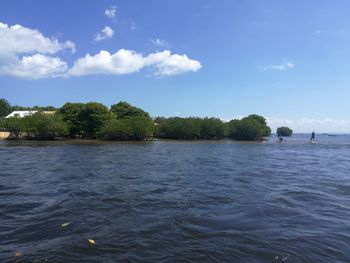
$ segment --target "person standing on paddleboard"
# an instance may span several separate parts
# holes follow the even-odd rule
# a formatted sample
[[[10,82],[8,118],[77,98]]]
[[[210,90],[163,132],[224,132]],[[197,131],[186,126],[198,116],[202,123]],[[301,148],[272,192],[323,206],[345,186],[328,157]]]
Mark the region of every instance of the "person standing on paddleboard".
[[[315,133],[313,130],[312,132],[310,141],[315,141]]]

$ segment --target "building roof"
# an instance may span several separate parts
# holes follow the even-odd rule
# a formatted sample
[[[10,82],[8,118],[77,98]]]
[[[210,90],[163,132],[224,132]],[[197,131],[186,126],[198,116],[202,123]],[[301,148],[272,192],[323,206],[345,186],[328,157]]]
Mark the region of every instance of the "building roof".
[[[5,118],[18,117],[22,118],[23,117],[27,116],[32,115],[38,112],[39,111],[13,111],[12,113],[5,117]],[[55,112],[53,111],[43,111],[43,113],[48,114],[52,114]]]

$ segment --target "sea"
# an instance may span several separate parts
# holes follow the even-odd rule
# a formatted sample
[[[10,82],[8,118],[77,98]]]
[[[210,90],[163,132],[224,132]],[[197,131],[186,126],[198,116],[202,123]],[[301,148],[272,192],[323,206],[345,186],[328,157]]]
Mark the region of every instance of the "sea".
[[[180,262],[310,262],[325,263],[350,262],[350,135],[329,136],[316,134],[317,144],[309,144],[309,135],[297,135],[286,138],[283,143],[277,143],[275,135],[263,143],[253,142],[238,142],[230,140],[214,141],[183,141],[157,140],[145,142],[111,142],[78,140],[42,142],[28,141],[0,141],[0,262]]]

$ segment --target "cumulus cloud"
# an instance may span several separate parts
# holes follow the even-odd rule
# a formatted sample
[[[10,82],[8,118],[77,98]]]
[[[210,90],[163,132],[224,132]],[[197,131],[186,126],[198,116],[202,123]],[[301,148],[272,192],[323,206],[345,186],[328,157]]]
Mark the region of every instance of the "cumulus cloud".
[[[162,52],[152,53],[145,58],[146,65],[155,66],[157,69],[154,75],[161,76],[165,76],[178,75],[187,72],[193,72],[197,71],[202,67],[200,62],[195,60],[189,59],[185,53],[184,55],[172,54],[168,49]]]
[[[260,68],[263,70],[274,70],[283,71],[294,68],[295,66],[295,64],[289,61],[285,61],[281,64],[273,65],[261,66]]]
[[[75,45],[72,41],[60,42],[55,38],[50,38],[43,35],[40,31],[19,25],[10,26],[0,22],[0,75],[8,75],[22,78],[35,79],[64,76],[78,76],[94,74],[104,74],[119,75],[137,72],[142,69],[147,68],[151,70],[155,76],[169,76],[181,74],[188,72],[194,72],[198,70],[202,67],[200,62],[195,60],[191,59],[186,55],[173,54],[168,50],[152,53],[145,56],[132,50],[122,49],[112,54],[107,51],[103,50],[93,56],[89,54],[76,60],[71,68],[67,63],[57,56],[57,53],[63,50],[70,50],[73,54],[75,51]],[[111,28],[106,26],[96,37],[96,41],[112,37],[114,32]],[[157,44],[164,44],[158,39]]]
[[[57,39],[45,37],[42,33],[35,29],[27,28],[17,24],[12,26],[8,26],[8,25],[0,22],[0,55],[5,54],[33,53],[35,52],[45,54],[54,54],[64,49],[70,49],[73,54],[75,51],[75,45],[72,41],[67,41],[64,43],[60,43]]]
[[[95,39],[95,41],[99,41],[107,39],[112,38],[114,34],[114,32],[112,28],[108,26],[106,26],[99,32],[101,33],[96,34]]]
[[[161,47],[170,47],[170,44],[168,43],[164,40],[157,38],[155,39],[150,39],[149,41],[156,46]]]
[[[35,79],[47,77],[55,77],[67,70],[67,63],[56,57],[49,56],[65,49],[70,50],[73,54],[75,51],[75,45],[72,41],[67,41],[63,43],[54,38],[45,37],[41,32],[35,29],[27,28],[18,24],[11,26],[0,22],[0,74],[5,75],[10,75],[25,78]]]
[[[16,60],[12,63],[8,65],[0,66],[0,73],[13,76],[30,79],[38,79],[50,77],[56,77],[61,75],[66,72],[68,68],[67,63],[56,57],[51,57],[39,54],[36,54],[32,56],[24,56],[20,59]]]
[[[109,18],[114,18],[116,15],[116,6],[111,6],[111,7],[105,10],[105,16],[107,16]]]
[[[77,60],[74,65],[69,71],[69,75],[75,75],[77,76],[95,74],[113,74],[117,75],[126,74],[139,71],[144,65],[144,58],[139,54],[133,51],[123,49],[119,49],[115,54],[111,54],[107,51],[103,50],[97,54],[92,56],[88,54],[84,57]]]
[[[152,53],[147,56],[144,56],[131,50],[121,49],[111,55],[108,51],[101,50],[98,54],[94,55],[87,54],[86,56],[77,60],[74,65],[69,71],[68,74],[78,76],[93,74],[111,74],[118,75],[136,72],[146,67],[151,67],[156,69],[154,73],[157,76],[165,76],[176,75],[188,72],[195,72],[201,68],[200,62],[195,60],[190,59],[185,55],[171,54],[171,52],[167,50],[162,52]]]

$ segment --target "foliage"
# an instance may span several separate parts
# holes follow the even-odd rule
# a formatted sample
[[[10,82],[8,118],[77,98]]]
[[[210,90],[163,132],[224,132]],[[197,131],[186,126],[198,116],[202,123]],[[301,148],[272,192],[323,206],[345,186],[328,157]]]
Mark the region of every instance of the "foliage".
[[[82,103],[65,103],[57,112],[62,118],[69,126],[69,135],[72,137],[80,135],[84,134],[83,133],[83,128],[81,120],[79,117],[80,113],[85,105]]]
[[[93,102],[85,103],[66,103],[58,110],[58,114],[63,117],[62,118],[69,126],[69,135],[72,137],[78,136],[94,138],[96,137],[97,133],[102,126],[105,121],[112,118],[112,115],[109,111],[107,107],[100,103]]]
[[[288,127],[286,127],[282,126],[282,127],[277,128],[277,135],[280,136],[292,136],[293,130]]]
[[[231,120],[227,125],[226,133],[227,137],[232,138],[236,140],[240,140],[251,141],[258,140],[262,137],[271,135],[271,131],[270,127],[268,127],[264,118],[258,115],[249,115],[249,116],[240,120]]]
[[[21,133],[25,132],[25,124],[23,120],[21,118],[17,117],[13,117],[13,118],[2,119],[2,122],[1,127],[5,129],[6,131],[10,132],[10,134],[9,138],[14,139],[19,139]]]
[[[113,116],[109,111],[107,107],[100,103],[92,102],[90,102],[85,104],[81,110],[78,115],[78,120],[81,124],[81,125],[83,136],[94,138],[96,137],[97,133],[103,125],[107,120],[112,119]]]
[[[43,106],[37,106],[37,105],[32,107],[28,110],[39,111],[55,111],[58,109],[52,106],[47,106],[41,107]]]
[[[189,118],[171,117],[173,118],[168,118],[159,122],[157,126],[157,131],[156,136],[160,138],[171,139],[199,139],[200,135],[200,128],[198,123],[198,119],[194,118]]]
[[[156,136],[160,138],[173,139],[195,140],[198,139],[220,139],[224,137],[224,125],[220,119],[212,118],[203,118],[205,119],[189,117],[191,118],[172,117],[167,119],[163,118],[156,118],[157,127],[157,131]]]
[[[144,140],[153,137],[154,130],[154,126],[153,122],[150,118],[143,116],[133,116],[120,119],[114,119],[106,121],[101,129],[99,133],[99,137],[103,139],[110,140]]]
[[[238,140],[258,140],[265,136],[270,136],[272,130],[268,126],[264,117],[254,114],[240,120],[232,120],[227,123],[223,123],[219,118],[200,118],[192,117],[186,118],[174,117],[170,118],[158,117],[152,120],[149,114],[141,109],[122,101],[111,106],[110,110],[102,104],[97,102],[81,103],[67,103],[57,110],[53,106],[41,107],[37,106],[31,107],[11,106],[3,98],[0,102],[0,110],[4,108],[7,114],[14,110],[39,110],[38,114],[22,118],[0,119],[0,128],[6,128],[11,134],[13,138],[17,138],[25,136],[28,138],[53,138],[59,136],[98,138],[109,140],[144,140],[150,138],[154,135],[159,138],[191,140],[204,139],[208,140],[213,139],[221,139],[226,137]],[[55,114],[45,114],[41,111],[52,111],[56,110]]]
[[[23,118],[22,119],[24,122],[26,129],[27,136],[30,138],[39,139],[53,139],[57,137],[63,137],[68,135],[69,133],[68,125],[56,114],[46,114],[42,112],[38,112],[34,114]]]
[[[225,128],[225,136],[229,138],[234,138],[237,130],[238,125],[240,121],[241,120],[235,119],[231,120],[230,122],[226,123]]]
[[[141,109],[131,105],[129,103],[125,102],[120,102],[117,104],[115,104],[111,106],[111,112],[113,112],[116,116],[118,118],[124,118],[136,116],[149,117],[150,117],[148,113],[147,113]]]
[[[271,135],[271,128],[268,126],[267,125],[266,119],[263,117],[259,115],[253,114],[251,115],[249,115],[248,118],[254,119],[258,121],[262,124],[263,128],[263,132],[262,136],[266,136],[266,137]]]
[[[33,139],[54,139],[58,137],[68,136],[68,126],[58,115],[54,114],[46,114],[42,112],[37,112],[37,113],[22,118],[16,117],[4,119],[4,127],[10,134],[9,139],[18,139],[22,138]]]
[[[11,111],[28,111],[32,109],[29,107],[27,107],[15,105],[11,107]]]
[[[15,105],[11,107],[11,112],[14,111],[55,111],[58,109],[52,106],[38,106],[28,107]]]
[[[219,139],[224,138],[225,134],[225,127],[223,123],[220,119],[216,118],[205,118],[201,120],[201,127],[200,138],[203,139]]]
[[[11,106],[7,100],[3,98],[1,98],[0,101],[0,117],[5,117],[12,112],[11,107]]]

